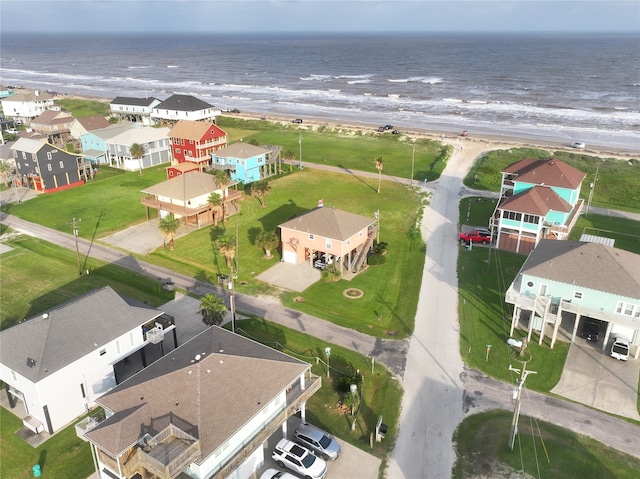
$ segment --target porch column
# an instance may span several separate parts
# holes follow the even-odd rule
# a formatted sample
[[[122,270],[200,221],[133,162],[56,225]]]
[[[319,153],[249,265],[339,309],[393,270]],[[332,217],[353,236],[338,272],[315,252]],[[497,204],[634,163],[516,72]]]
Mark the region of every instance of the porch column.
[[[6,392],[7,398],[9,402],[10,408],[12,409],[16,406],[16,402],[13,396],[10,392],[10,388],[9,384],[5,383],[4,387]]]
[[[552,350],[554,347],[555,341],[556,341],[559,328],[562,322],[562,310],[561,303],[560,303],[554,325],[552,337],[550,347]]]
[[[301,422],[304,424],[306,424],[306,401],[302,401],[300,404]]]
[[[146,368],[147,366],[145,350],[145,348],[144,347],[140,349],[142,364],[143,364],[143,368]]]
[[[283,437],[282,435],[282,437],[286,439],[288,435],[287,421],[284,421],[281,427]]]
[[[513,337],[514,329],[519,326],[519,322],[520,308],[517,306],[515,306],[513,311],[511,325],[509,337]]]
[[[179,348],[178,347],[177,335],[176,328],[174,328],[172,332],[173,332],[174,346],[175,349]]]
[[[605,351],[608,343],[608,341],[612,328],[613,324],[614,323],[610,321],[607,325],[605,336],[603,342],[601,350]]]
[[[579,313],[576,313],[571,339],[571,342],[575,342],[578,326],[581,316]]]
[[[533,329],[533,324],[535,317],[535,305],[534,308],[531,312],[531,314],[529,318],[528,329],[527,342],[530,342],[531,340],[532,333]]]

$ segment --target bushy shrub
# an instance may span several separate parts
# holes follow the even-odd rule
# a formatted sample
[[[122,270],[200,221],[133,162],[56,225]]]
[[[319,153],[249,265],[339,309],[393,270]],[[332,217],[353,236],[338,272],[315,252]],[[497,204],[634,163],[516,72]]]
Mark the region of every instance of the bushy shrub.
[[[325,283],[334,282],[338,282],[341,278],[341,273],[335,266],[331,265],[321,271],[321,281]]]
[[[343,392],[350,392],[350,385],[354,384],[358,386],[362,383],[362,374],[350,367],[344,374],[340,376],[336,382],[336,387],[338,391]]]
[[[369,256],[367,261],[369,265],[381,265],[386,263],[386,257],[381,254],[375,253],[374,253],[370,255]]]

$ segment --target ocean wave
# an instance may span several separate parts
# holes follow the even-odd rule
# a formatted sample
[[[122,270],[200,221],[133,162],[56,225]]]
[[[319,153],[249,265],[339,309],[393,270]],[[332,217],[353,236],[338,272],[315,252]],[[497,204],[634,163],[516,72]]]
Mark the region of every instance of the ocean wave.
[[[439,77],[408,77],[410,78],[396,79],[387,79],[388,82],[397,83],[409,83],[413,82],[429,84],[435,84],[442,83],[443,79]]]
[[[304,81],[324,81],[329,79],[332,77],[329,75],[323,75],[311,74],[307,77],[300,77],[299,80]]]
[[[364,84],[371,83],[371,79],[361,79],[357,80],[352,80],[345,82],[350,85],[359,84]]]
[[[171,69],[178,68],[180,67],[177,65],[167,65],[167,68]]]
[[[151,67],[152,66],[148,65],[146,66],[129,66],[126,68],[131,69],[147,69]]]

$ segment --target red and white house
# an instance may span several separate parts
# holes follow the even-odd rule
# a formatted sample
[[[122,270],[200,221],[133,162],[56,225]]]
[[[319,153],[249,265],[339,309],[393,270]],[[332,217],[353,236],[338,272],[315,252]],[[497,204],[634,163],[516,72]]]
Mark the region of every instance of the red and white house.
[[[207,167],[211,165],[211,157],[212,153],[227,146],[227,134],[213,123],[200,121],[180,120],[171,128],[169,135],[171,139],[172,156],[174,161],[179,164],[187,162],[198,164],[200,171],[204,171]]]

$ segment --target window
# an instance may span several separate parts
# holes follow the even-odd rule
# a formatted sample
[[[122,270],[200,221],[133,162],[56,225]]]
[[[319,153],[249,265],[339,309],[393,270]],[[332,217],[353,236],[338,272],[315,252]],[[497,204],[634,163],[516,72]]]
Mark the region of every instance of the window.
[[[52,159],[52,155],[51,151],[48,151],[46,154],[48,160],[51,160]]]
[[[193,144],[195,142],[193,140],[189,140],[189,144]]]
[[[59,161],[59,164],[60,168],[64,168],[64,163],[61,159],[61,161]]]
[[[534,286],[534,282],[530,281],[529,281],[526,283],[529,288],[533,287]]]
[[[619,301],[621,302],[617,302],[616,313],[621,314],[632,317],[640,318],[640,305],[636,305]]]
[[[106,348],[101,350],[100,350],[99,354],[100,356],[104,356],[106,353]]]
[[[332,246],[332,240],[327,238],[326,241],[326,245],[325,245],[327,250],[331,250]]]
[[[503,219],[515,220],[516,221],[521,221],[522,217],[522,213],[510,211],[504,211],[503,214]]]
[[[533,215],[525,214],[523,220],[526,223],[534,224],[538,224],[539,222],[539,216],[535,215]]]
[[[82,397],[85,398],[86,398],[85,387],[84,389],[84,384],[81,383],[80,385],[81,389]]]
[[[176,154],[181,154],[181,150],[180,148],[176,148]]]
[[[52,171],[52,166],[49,162],[47,165],[47,167],[48,171]]]
[[[26,154],[23,150],[22,155],[22,157],[25,161],[26,159]]]
[[[574,292],[574,298],[577,299],[582,299],[583,295],[583,293],[578,291]]]
[[[313,234],[309,234],[309,240],[314,240],[314,236]]]

